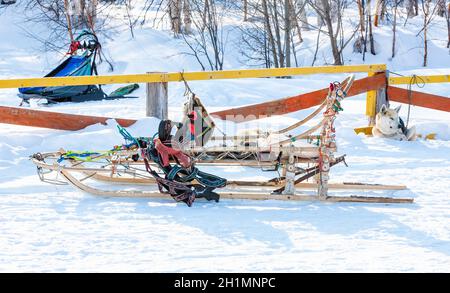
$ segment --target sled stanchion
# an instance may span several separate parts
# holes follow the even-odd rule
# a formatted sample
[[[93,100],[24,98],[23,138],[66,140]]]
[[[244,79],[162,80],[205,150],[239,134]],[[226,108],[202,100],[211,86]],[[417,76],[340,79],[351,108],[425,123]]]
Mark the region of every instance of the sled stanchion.
[[[162,120],[168,119],[168,81],[161,81],[163,82],[146,83],[146,117],[154,117],[158,118]],[[166,73],[162,73],[162,77],[168,74]],[[155,72],[149,72],[150,74]]]
[[[288,162],[285,168],[285,177],[286,179],[285,188],[282,194],[287,195],[294,195],[295,193],[295,158],[293,155],[289,156]]]

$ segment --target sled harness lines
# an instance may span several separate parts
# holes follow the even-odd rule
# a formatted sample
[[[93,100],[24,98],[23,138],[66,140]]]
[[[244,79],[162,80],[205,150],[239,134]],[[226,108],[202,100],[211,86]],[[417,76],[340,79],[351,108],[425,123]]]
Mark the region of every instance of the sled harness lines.
[[[170,194],[177,202],[182,201],[191,206],[196,198],[204,198],[218,202],[220,197],[213,189],[224,187],[227,183],[226,179],[207,173],[201,171],[195,167],[192,158],[178,149],[172,147],[170,140],[170,131],[172,128],[173,122],[169,120],[161,120],[158,133],[154,135],[152,139],[140,138],[135,138],[125,129],[118,125],[119,131],[126,141],[131,143],[126,146],[131,147],[137,147],[140,151],[140,157],[143,159],[146,169],[155,179],[158,185],[160,192]],[[150,162],[155,163],[164,173],[163,177],[150,167]],[[139,156],[133,156],[133,160],[137,161]],[[170,162],[172,158],[173,163]]]

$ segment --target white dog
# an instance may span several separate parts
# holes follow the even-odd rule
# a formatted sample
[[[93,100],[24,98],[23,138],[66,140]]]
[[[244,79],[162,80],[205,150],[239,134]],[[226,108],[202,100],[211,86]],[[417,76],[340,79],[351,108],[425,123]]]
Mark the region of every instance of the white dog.
[[[416,130],[414,126],[408,129],[406,127],[403,121],[399,116],[400,106],[395,109],[390,109],[383,105],[380,110],[380,111],[376,116],[376,125],[373,127],[372,132],[373,136],[378,137],[389,138],[397,140],[406,140],[410,141],[416,139]]]

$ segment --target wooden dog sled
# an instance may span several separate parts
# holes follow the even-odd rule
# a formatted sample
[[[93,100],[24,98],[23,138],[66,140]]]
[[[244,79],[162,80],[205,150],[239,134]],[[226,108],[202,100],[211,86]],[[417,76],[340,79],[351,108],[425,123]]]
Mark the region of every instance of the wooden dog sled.
[[[196,197],[191,194],[203,194],[209,200],[221,198],[242,199],[338,202],[391,203],[413,203],[413,198],[346,196],[330,196],[327,191],[336,189],[353,190],[403,190],[406,186],[352,183],[329,183],[329,172],[331,167],[345,161],[343,156],[335,157],[336,150],[334,120],[341,109],[340,102],[352,85],[353,75],[341,83],[332,83],[327,96],[319,107],[303,120],[282,130],[272,131],[269,135],[278,135],[281,139],[262,144],[257,141],[268,137],[212,136],[213,122],[208,123],[208,128],[200,128],[202,134],[208,133],[207,143],[203,144],[204,136],[201,137],[201,143],[191,134],[191,144],[175,147],[173,143],[165,143],[160,132],[157,139],[132,138],[127,132],[125,138],[134,142],[126,147],[116,148],[109,151],[90,154],[82,159],[65,150],[49,153],[39,153],[32,156],[31,160],[37,167],[40,180],[55,184],[70,184],[90,194],[112,197],[133,197],[168,198],[169,194],[178,201],[183,201],[190,205]],[[226,180],[216,176],[199,171],[194,165],[199,167],[234,166],[254,167],[279,172],[277,177],[263,181]],[[323,115],[315,125],[302,133],[293,135],[293,131],[319,115],[323,110]],[[193,116],[208,116],[206,110],[202,109]],[[183,127],[189,124],[190,117],[181,123]],[[308,189],[318,191],[312,195],[306,193]],[[196,101],[195,96],[190,99],[190,104]],[[160,152],[167,149],[170,155]],[[188,109],[185,114],[194,113]],[[162,156],[167,155],[166,162]],[[317,139],[316,144],[310,142]],[[189,130],[194,133],[192,126]],[[213,191],[216,187],[220,191]],[[230,140],[233,144],[227,145]],[[189,163],[183,161],[187,159]]]

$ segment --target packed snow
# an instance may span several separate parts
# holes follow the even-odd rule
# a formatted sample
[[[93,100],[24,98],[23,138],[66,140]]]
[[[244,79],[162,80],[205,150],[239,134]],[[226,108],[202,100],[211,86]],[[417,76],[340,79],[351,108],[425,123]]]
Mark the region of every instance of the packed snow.
[[[169,198],[165,200],[97,197],[80,191],[71,186],[55,186],[40,182],[29,156],[37,152],[55,151],[61,148],[68,150],[105,150],[123,142],[113,119],[106,125],[93,125],[79,131],[61,131],[0,124],[0,272],[247,272],[450,272],[450,113],[412,106],[409,125],[415,125],[420,134],[437,133],[436,139],[403,142],[356,135],[353,128],[367,125],[364,94],[342,101],[343,110],[336,121],[338,153],[347,155],[348,168],[342,165],[331,168],[332,182],[356,182],[407,185],[408,191],[331,191],[337,195],[352,195],[414,197],[414,204],[375,204],[224,200],[218,203],[198,201],[190,208]],[[185,55],[186,46],[182,40],[174,39],[168,30],[145,27],[135,30],[135,40],[124,27],[102,45],[114,61],[117,74],[156,71],[198,71],[199,67],[191,56]],[[251,79],[189,82],[190,87],[196,92],[210,112],[226,108],[262,102],[323,88],[332,81],[345,79],[346,74],[304,76],[288,79]],[[396,58],[388,60],[390,48],[384,48],[383,43],[390,43],[391,33],[388,27],[377,28],[374,34],[381,50],[377,56],[367,55],[366,63],[386,63],[391,70],[401,74],[450,74],[450,56],[444,42],[432,37],[447,33],[443,22],[430,27],[430,60],[427,69],[420,67],[421,50],[414,47],[421,42],[414,34],[416,19],[405,27],[399,27],[398,36],[399,51]],[[0,16],[0,33],[0,78],[41,76],[58,63],[62,57],[54,52],[40,52],[24,34],[19,12],[9,9]],[[31,106],[49,111],[139,119],[137,123],[128,129],[132,134],[150,136],[157,131],[158,119],[145,117],[145,86],[134,93],[139,99],[93,102],[75,104],[63,103],[49,107]],[[169,87],[169,119],[180,119],[184,88],[183,83],[171,83]],[[218,174],[231,179],[253,179],[271,175],[253,168],[230,167],[217,169]],[[280,129],[307,116],[313,108],[284,116],[264,119],[259,125],[263,128]],[[17,89],[0,90],[1,105],[16,106],[21,102],[16,96]],[[418,90],[450,97],[450,86],[444,83],[426,85]],[[226,69],[246,67],[238,61],[238,51],[228,48],[231,52],[226,61]],[[362,64],[361,55],[352,53],[350,47],[345,54],[346,64]],[[235,133],[235,126],[218,122],[227,133]],[[305,34],[305,41],[315,42],[316,33]],[[408,105],[403,105],[400,114],[406,120]],[[304,60],[309,60],[313,51],[304,50]],[[104,63],[99,70],[108,75],[107,67]],[[115,85],[106,87],[108,93],[119,86]],[[323,51],[327,52],[327,41],[323,38]],[[301,130],[316,124],[314,119]]]

